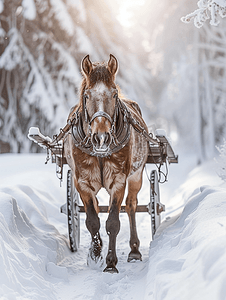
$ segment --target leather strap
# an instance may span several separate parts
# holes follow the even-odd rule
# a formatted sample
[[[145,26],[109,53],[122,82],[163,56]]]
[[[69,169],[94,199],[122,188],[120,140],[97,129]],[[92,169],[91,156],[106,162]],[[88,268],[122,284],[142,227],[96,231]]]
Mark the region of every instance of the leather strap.
[[[91,133],[90,128],[87,135],[85,135],[83,128],[82,112],[77,111],[77,115],[76,122],[72,123],[72,134],[75,145],[77,147],[82,151],[92,156],[104,157],[109,156],[113,153],[117,152],[121,149],[128,143],[130,136],[130,123],[128,122],[126,112],[121,105],[116,105],[114,119],[112,123],[111,121],[112,126],[111,130],[113,140],[110,146],[109,145],[110,150],[106,153],[96,153],[93,148],[91,141]],[[104,116],[110,120],[109,118],[105,116],[101,110],[93,116],[89,124],[90,124],[92,120],[99,116]],[[122,100],[118,99],[119,103]]]
[[[102,111],[99,111],[95,113],[92,117],[90,121],[90,125],[94,120],[95,118],[100,117],[104,117],[109,120],[112,125],[112,119],[106,112]]]

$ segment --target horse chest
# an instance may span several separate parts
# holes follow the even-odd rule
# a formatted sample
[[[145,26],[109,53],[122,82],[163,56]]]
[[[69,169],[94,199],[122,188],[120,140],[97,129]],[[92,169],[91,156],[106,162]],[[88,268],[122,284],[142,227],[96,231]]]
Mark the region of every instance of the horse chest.
[[[103,187],[110,193],[114,190],[120,188],[124,184],[126,180],[126,176],[125,172],[127,161],[125,158],[120,157],[120,159],[117,157],[105,158],[99,159],[95,157],[89,156],[83,153],[82,157],[75,156],[75,171],[76,177],[78,182],[85,191],[89,189],[96,193],[97,193],[100,188]]]

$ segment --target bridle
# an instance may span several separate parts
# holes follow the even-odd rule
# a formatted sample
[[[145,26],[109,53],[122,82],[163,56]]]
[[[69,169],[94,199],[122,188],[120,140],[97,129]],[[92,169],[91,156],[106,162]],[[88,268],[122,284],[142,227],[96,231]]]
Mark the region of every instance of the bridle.
[[[83,98],[83,113],[85,117],[85,122],[91,124],[93,122],[95,118],[100,117],[104,117],[109,120],[112,125],[112,117],[111,119],[110,115],[103,111],[99,111],[95,113],[94,114],[91,118],[91,120],[89,117],[86,105],[86,101],[87,97],[84,93]],[[116,97],[116,101],[117,99],[119,97]]]
[[[75,113],[75,117],[72,123],[72,134],[76,147],[80,148],[84,152],[90,155],[100,157],[104,157],[109,156],[123,148],[128,142],[130,135],[130,125],[128,121],[128,115],[129,117],[128,109],[118,96],[118,93],[116,93],[115,98],[115,106],[114,110],[113,117],[103,111],[99,111],[95,113],[92,117],[89,116],[86,105],[86,94],[83,95],[83,105],[78,107]],[[92,138],[91,123],[98,117],[103,117],[110,121],[111,126],[110,131],[110,141],[108,145],[104,150],[96,149],[95,145],[92,142]],[[84,133],[83,126],[83,120],[88,126],[88,130],[87,134]]]
[[[114,130],[116,121],[116,111],[117,101],[118,97],[116,97],[116,103],[113,116],[113,120],[110,115],[104,111],[102,111],[102,110],[95,112],[91,118],[89,117],[86,105],[86,95],[84,92],[83,99],[83,114],[85,117],[85,122],[88,123],[88,133],[91,138],[90,141],[91,142],[93,147],[93,151],[95,154],[95,156],[101,156],[105,154],[103,153],[107,153],[108,154],[110,150],[110,146],[113,140],[113,138],[112,134]],[[91,125],[96,118],[98,118],[99,117],[103,117],[109,121],[111,125],[110,134],[110,141],[108,145],[105,149],[97,149],[94,144],[93,142],[91,129]]]

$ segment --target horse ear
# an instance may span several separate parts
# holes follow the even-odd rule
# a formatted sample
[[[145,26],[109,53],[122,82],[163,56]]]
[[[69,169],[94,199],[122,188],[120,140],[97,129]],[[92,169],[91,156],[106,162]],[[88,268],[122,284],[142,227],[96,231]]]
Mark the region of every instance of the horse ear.
[[[86,55],[83,59],[81,64],[81,68],[84,74],[87,76],[90,74],[93,68],[92,63],[89,58],[89,55]]]
[[[111,74],[114,75],[117,73],[118,69],[118,62],[116,58],[111,54],[110,53],[110,58],[108,62],[108,69]]]

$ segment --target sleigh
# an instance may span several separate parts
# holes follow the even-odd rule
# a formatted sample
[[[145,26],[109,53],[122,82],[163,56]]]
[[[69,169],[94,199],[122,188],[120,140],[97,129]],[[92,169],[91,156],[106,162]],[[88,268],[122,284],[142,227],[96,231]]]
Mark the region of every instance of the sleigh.
[[[158,129],[154,135],[150,133],[149,150],[148,157],[146,163],[156,165],[159,172],[156,170],[152,170],[149,178],[150,184],[150,195],[149,202],[145,205],[138,205],[136,212],[146,212],[150,214],[151,218],[151,224],[152,240],[156,232],[161,223],[161,213],[165,210],[165,206],[160,201],[159,182],[160,180],[161,166],[173,163],[178,163],[178,157],[174,152],[164,130]],[[60,207],[61,213],[67,214],[68,226],[69,242],[71,251],[73,252],[78,250],[80,237],[80,214],[85,212],[84,206],[80,204],[80,197],[74,185],[72,178],[72,173],[70,168],[67,173],[67,180],[66,203]],[[52,162],[56,164],[56,173],[59,179],[63,180],[63,166],[67,163],[63,149],[63,137],[70,127],[68,123],[60,132],[59,134],[51,138],[41,134],[39,128],[35,127],[31,127],[29,131],[28,138],[40,146],[47,150],[47,162],[50,158]],[[109,206],[99,206],[100,213],[107,213]],[[121,213],[126,213],[125,206],[121,205]],[[166,173],[165,180],[166,182],[167,176]]]

